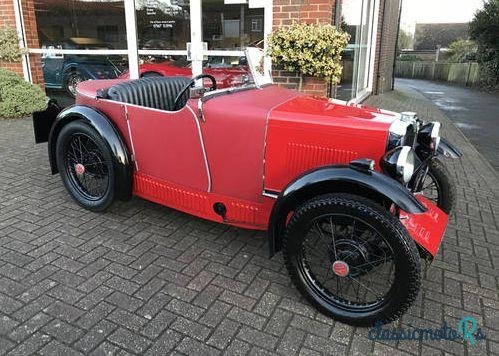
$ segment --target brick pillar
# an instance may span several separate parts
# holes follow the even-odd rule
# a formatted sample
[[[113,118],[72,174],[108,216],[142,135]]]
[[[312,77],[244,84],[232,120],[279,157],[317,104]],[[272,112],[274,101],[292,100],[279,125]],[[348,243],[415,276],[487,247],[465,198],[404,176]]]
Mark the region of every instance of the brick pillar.
[[[319,23],[332,23],[335,0],[274,0],[273,11],[273,28],[284,27],[289,26],[295,22],[302,22],[318,24]],[[328,96],[328,85],[324,80],[310,77],[304,77],[302,84],[302,91],[310,94],[322,96]],[[274,79],[277,84],[289,88],[298,89],[300,79],[298,74],[275,69],[273,72]]]
[[[26,35],[26,44],[28,48],[40,48],[40,43],[39,45],[37,26],[35,13],[34,0],[22,0],[22,8],[24,24]],[[41,55],[37,54],[30,54],[29,58],[32,82],[38,84],[44,89],[44,81],[42,68],[41,63]]]
[[[397,39],[398,34],[401,0],[381,0],[379,7],[379,17],[375,50],[374,73],[374,79],[373,88],[374,94],[381,94],[392,89],[393,79],[393,69],[396,51]]]
[[[15,29],[16,27],[15,16],[13,4],[13,0],[0,0],[0,28],[6,26],[10,27]],[[5,68],[14,72],[23,77],[23,72],[22,63],[4,62],[0,61],[0,67]]]

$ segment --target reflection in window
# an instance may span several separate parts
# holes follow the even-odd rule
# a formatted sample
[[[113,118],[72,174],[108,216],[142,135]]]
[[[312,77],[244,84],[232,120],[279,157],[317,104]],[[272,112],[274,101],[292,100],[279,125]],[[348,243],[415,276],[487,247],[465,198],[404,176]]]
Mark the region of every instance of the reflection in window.
[[[123,49],[127,48],[124,4],[124,0],[38,0],[33,2],[37,27],[39,47],[43,49],[68,50],[100,50]],[[30,56],[30,62],[35,63],[40,63],[43,71],[43,77],[47,94],[65,107],[73,103],[77,85],[84,80],[113,79],[119,76],[128,68],[127,57],[119,55],[69,54],[43,53],[42,55]]]
[[[103,48],[118,49],[127,49],[126,38],[124,4],[123,0],[94,1],[74,0],[38,0],[34,3],[39,42],[40,46],[60,45],[64,42],[68,42],[72,38],[80,39],[79,43],[74,43],[74,48],[81,49],[99,49]]]
[[[179,0],[175,1],[169,0],[136,0],[136,9],[138,40],[140,49],[161,50],[186,50],[186,42],[190,42],[190,31],[189,0]]]
[[[250,9],[247,4],[225,4],[223,0],[203,0],[202,4],[203,28],[203,41],[208,42],[208,50],[243,50],[245,47],[258,45],[264,38],[263,26],[264,12],[264,8],[256,8]]]
[[[211,75],[216,78],[217,86],[220,89],[231,87],[235,87],[251,83],[251,74],[247,65],[247,61],[245,56],[239,57],[231,57],[209,56],[203,63],[203,73]]]
[[[342,0],[339,4],[339,8],[338,12],[342,15],[336,20],[339,27],[350,35],[350,40],[344,52],[342,61],[343,67],[342,79],[337,88],[336,97],[343,100],[349,100],[363,94],[368,87],[369,69],[371,49],[371,42],[373,18],[373,13],[372,0]]]

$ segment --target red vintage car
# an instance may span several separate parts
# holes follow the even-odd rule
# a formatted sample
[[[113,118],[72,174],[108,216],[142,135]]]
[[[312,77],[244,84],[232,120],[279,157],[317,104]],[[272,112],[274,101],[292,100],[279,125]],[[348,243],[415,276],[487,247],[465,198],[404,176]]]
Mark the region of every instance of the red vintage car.
[[[253,82],[233,88],[218,90],[215,78],[206,74],[196,77],[144,78],[136,80],[94,80],[79,84],[76,105],[62,111],[53,102],[47,111],[33,114],[36,142],[47,142],[52,173],[59,173],[67,190],[77,203],[91,211],[104,211],[116,199],[128,199],[133,195],[209,220],[245,228],[267,231],[270,256],[281,250],[291,279],[302,294],[323,313],[346,323],[357,325],[371,325],[377,322],[387,323],[401,316],[415,300],[421,285],[421,259],[434,259],[440,245],[455,198],[454,188],[438,155],[460,157],[460,152],[439,136],[440,122],[422,122],[414,113],[398,113],[311,96],[273,85],[257,60],[249,60]],[[206,78],[212,82],[209,88],[196,85]]]
[[[242,85],[245,83],[250,75],[248,68],[244,65],[236,66],[236,67],[228,65],[224,66],[217,64],[206,63],[203,73],[213,76],[216,80],[217,88],[224,88]],[[139,67],[139,71],[140,77],[172,77],[176,76],[191,77],[192,70],[188,61],[178,59],[159,62],[142,63]],[[126,71],[118,77],[122,79],[129,79],[129,75],[128,71]]]

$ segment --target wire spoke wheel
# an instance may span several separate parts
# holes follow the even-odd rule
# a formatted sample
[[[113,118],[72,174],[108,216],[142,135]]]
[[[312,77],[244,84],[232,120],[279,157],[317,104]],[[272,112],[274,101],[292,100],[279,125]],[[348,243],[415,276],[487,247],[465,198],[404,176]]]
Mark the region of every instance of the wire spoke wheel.
[[[73,133],[67,142],[65,148],[65,167],[71,183],[76,190],[88,200],[98,200],[103,198],[109,189],[109,177],[108,162],[104,159],[103,155],[95,141],[89,136],[83,133]]]
[[[283,242],[284,259],[292,281],[303,296],[323,313],[343,322],[353,325],[366,326],[373,325],[377,322],[388,323],[400,317],[414,301],[419,291],[421,278],[419,254],[415,243],[399,220],[383,207],[367,198],[345,193],[321,195],[306,201],[297,207],[287,225]]]
[[[425,178],[423,182],[421,191],[426,198],[432,201],[436,204],[438,205],[442,198],[441,197],[442,193],[441,192],[441,188],[438,181],[433,175],[430,170]]]
[[[69,73],[67,78],[66,81],[66,86],[67,90],[71,96],[76,97],[77,93],[77,85],[83,81],[85,81],[84,80],[81,75],[77,72],[72,72],[70,73]]]
[[[346,309],[371,309],[383,303],[393,284],[395,273],[392,248],[378,231],[360,218],[341,214],[328,214],[317,217],[313,220],[310,228],[303,241],[300,261],[300,265],[310,284],[325,299],[330,303]]]

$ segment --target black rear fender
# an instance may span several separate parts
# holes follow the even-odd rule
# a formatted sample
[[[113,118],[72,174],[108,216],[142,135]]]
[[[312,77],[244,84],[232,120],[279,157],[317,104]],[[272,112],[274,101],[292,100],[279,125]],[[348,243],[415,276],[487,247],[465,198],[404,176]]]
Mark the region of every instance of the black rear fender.
[[[71,121],[80,120],[84,122],[95,130],[103,139],[107,144],[113,159],[113,164],[116,174],[116,193],[118,198],[124,200],[129,199],[132,194],[132,179],[133,169],[131,157],[125,144],[119,132],[108,118],[101,112],[91,107],[80,105],[76,105],[68,108],[59,113],[52,126],[48,139],[48,150],[51,169],[53,174],[58,173],[56,158],[56,144],[58,136],[62,128]]]
[[[410,191],[397,181],[383,174],[373,171],[361,171],[345,166],[330,166],[314,170],[301,176],[287,186],[278,196],[270,216],[268,233],[270,254],[272,256],[281,249],[282,236],[285,229],[288,216],[293,210],[306,201],[319,195],[331,193],[351,193],[369,198],[377,202],[389,202],[394,204],[409,213],[422,213],[426,211],[425,207],[416,199]]]

